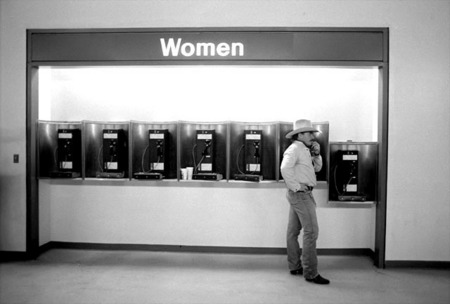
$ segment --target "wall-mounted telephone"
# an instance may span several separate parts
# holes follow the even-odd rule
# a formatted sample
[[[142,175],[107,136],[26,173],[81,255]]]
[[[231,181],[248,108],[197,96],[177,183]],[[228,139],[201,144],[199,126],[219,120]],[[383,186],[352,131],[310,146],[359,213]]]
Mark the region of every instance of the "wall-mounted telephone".
[[[262,170],[262,130],[244,130],[244,139],[245,143],[241,148],[237,156],[237,163],[239,174],[235,174],[235,179],[238,180],[255,181],[257,182],[263,179],[261,174]],[[239,165],[239,160],[242,148],[244,148],[244,160],[245,172],[242,172]]]
[[[215,167],[215,130],[196,130],[196,139],[193,151],[194,170],[193,179],[210,180],[218,180],[222,179],[222,174],[214,173]]]
[[[139,179],[162,179],[167,169],[166,161],[168,160],[167,154],[168,150],[167,148],[168,138],[168,129],[150,129],[149,132],[149,142],[142,155],[141,166],[142,171],[134,174],[134,178]],[[148,154],[148,167],[145,167],[145,158]]]
[[[345,142],[335,142],[330,144],[330,161],[329,184],[329,201],[370,202],[374,202],[377,198],[377,170],[378,148],[377,143],[371,142],[356,142],[349,141]]]
[[[337,156],[336,164],[333,169],[333,175],[334,187],[336,191],[338,196],[338,200],[343,201],[366,201],[366,196],[361,194],[360,190],[359,177],[359,152],[356,150],[339,150]]]
[[[245,136],[245,148],[244,152],[245,156],[245,169],[247,174],[253,174],[257,175],[261,173],[261,163],[262,165],[261,159],[262,151],[261,153],[262,141],[262,131],[258,130],[247,130],[244,132]]]
[[[53,177],[62,177],[75,178],[80,176],[81,170],[81,129],[58,129],[57,134],[57,151],[56,155],[57,163],[57,171],[52,172],[51,175]]]
[[[125,173],[127,169],[127,144],[124,129],[104,129],[102,135],[102,142],[103,144],[101,150],[103,151],[100,171],[97,173],[97,177],[107,177],[120,178],[124,177]],[[99,151],[99,157],[101,152]]]

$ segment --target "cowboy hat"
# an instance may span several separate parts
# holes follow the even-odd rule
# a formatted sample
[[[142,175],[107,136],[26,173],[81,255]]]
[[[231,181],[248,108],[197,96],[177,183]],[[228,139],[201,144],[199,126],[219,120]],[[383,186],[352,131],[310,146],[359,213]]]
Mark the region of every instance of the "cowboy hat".
[[[302,119],[295,121],[293,125],[293,131],[292,131],[287,134],[286,133],[286,138],[290,139],[292,136],[298,133],[309,132],[318,132],[320,131],[314,128],[313,128],[312,124],[310,120]]]

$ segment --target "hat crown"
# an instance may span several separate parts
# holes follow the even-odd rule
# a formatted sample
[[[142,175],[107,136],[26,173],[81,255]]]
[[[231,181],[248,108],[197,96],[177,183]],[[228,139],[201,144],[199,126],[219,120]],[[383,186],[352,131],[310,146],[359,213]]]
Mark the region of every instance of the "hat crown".
[[[299,129],[308,128],[312,128],[312,122],[309,120],[305,119],[301,119],[296,121],[295,120],[293,128],[294,130]]]

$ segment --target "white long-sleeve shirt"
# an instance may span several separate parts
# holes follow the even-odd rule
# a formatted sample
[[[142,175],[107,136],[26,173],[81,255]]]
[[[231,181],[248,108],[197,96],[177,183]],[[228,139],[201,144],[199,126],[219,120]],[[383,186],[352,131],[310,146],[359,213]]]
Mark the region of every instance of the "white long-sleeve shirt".
[[[295,192],[299,191],[301,188],[300,184],[308,185],[313,187],[317,185],[316,172],[320,171],[322,167],[322,159],[321,155],[312,157],[309,150],[305,145],[305,144],[299,141],[295,141],[284,151],[283,158],[281,165],[281,173],[287,187],[291,190]]]

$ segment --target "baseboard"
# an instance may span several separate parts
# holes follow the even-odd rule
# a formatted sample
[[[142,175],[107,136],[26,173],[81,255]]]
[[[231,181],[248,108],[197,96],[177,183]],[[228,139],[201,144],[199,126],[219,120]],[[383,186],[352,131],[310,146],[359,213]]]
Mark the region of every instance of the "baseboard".
[[[40,246],[38,250],[38,253],[39,255],[51,249],[55,248],[53,242],[49,242],[45,244]]]
[[[54,248],[52,242],[50,242],[43,245],[38,248],[37,252],[19,251],[0,251],[0,262],[18,261],[22,261],[35,259],[41,254],[50,249]]]
[[[164,252],[184,252],[207,253],[242,254],[275,254],[286,255],[286,248],[252,247],[237,247],[215,246],[195,246],[173,245],[157,245],[135,244],[87,243],[73,242],[59,242],[51,241],[39,247],[39,255],[51,249],[70,249],[93,250],[126,250]],[[450,261],[427,261],[405,260],[389,260],[385,262],[385,268],[423,268],[446,269],[450,269]],[[365,248],[354,248],[332,249],[323,248],[317,250],[318,255],[351,256],[367,256],[373,259],[374,253],[371,249]],[[29,260],[36,257],[26,252],[10,251],[0,251],[0,262],[17,261]]]
[[[73,249],[96,250],[126,250],[147,251],[180,252],[211,253],[238,254],[275,254],[286,255],[286,248],[256,247],[238,247],[216,246],[195,246],[173,245],[162,245],[130,244],[90,243],[68,242],[58,242],[52,241],[41,247],[43,252],[50,249]],[[318,255],[343,255],[366,256],[373,257],[373,251],[367,248],[357,249],[349,249],[318,249],[317,251]]]
[[[322,255],[351,256],[367,256],[373,259],[374,255],[374,251],[368,248],[345,248],[339,249],[341,248],[335,249],[319,249],[321,248],[317,249],[317,253],[318,255]]]
[[[153,244],[149,245],[145,244],[123,244],[101,243],[91,243],[69,242],[55,242],[53,241],[46,244],[46,249],[72,249],[95,250],[113,250],[136,251],[172,252],[185,252],[208,253],[248,254],[286,254],[286,248],[267,248],[245,247],[206,246],[196,246],[174,245],[163,245]]]
[[[32,258],[31,257],[27,252],[11,251],[0,251],[0,262],[20,261],[28,260]]]
[[[450,269],[450,261],[427,261],[405,260],[390,260],[385,262],[385,267],[388,268],[423,268],[444,269]]]

